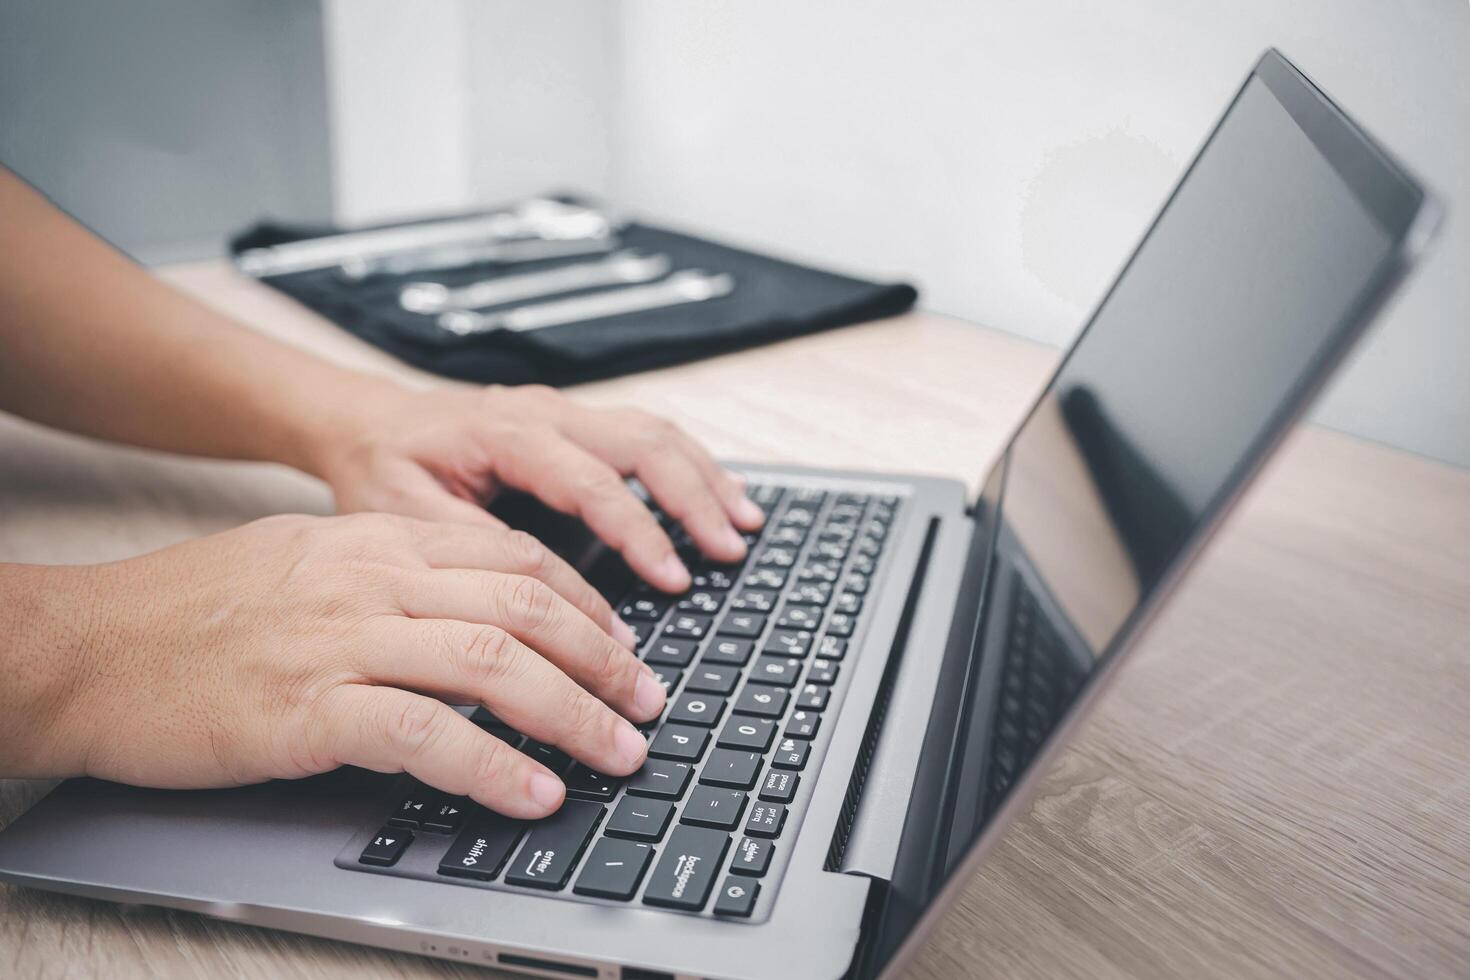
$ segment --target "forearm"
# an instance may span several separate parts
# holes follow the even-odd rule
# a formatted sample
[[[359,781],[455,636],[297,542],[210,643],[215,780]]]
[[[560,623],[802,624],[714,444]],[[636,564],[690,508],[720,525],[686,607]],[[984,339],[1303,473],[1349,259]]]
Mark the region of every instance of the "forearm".
[[[315,473],[319,446],[331,443],[333,431],[355,423],[366,406],[386,407],[402,390],[390,382],[349,371],[257,333],[165,285],[78,225],[13,175],[0,168],[0,173],[0,326],[0,409],[58,428],[113,441],[195,455],[282,462]]]
[[[89,649],[105,631],[91,581],[94,569],[83,566],[37,566],[0,564],[0,713],[0,777],[31,778],[68,777],[85,773],[93,729],[77,705],[82,694],[92,682]]]

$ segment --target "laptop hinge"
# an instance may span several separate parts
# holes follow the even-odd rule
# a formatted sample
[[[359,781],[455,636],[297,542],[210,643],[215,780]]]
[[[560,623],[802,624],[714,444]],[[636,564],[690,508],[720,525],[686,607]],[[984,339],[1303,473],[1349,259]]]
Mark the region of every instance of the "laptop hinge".
[[[924,733],[924,723],[931,705],[964,567],[964,557],[970,545],[972,522],[931,518],[854,767],[823,868],[886,880],[892,872]],[[913,724],[886,724],[893,719],[911,720]]]

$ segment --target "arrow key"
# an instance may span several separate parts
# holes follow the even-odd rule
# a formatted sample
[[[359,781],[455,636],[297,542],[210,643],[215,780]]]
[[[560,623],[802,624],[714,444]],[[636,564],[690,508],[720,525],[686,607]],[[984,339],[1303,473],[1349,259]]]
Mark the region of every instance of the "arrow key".
[[[464,814],[469,805],[469,801],[462,797],[440,797],[432,807],[426,808],[422,826],[424,830],[442,833],[452,833],[457,831],[463,820]]]
[[[384,867],[393,866],[414,838],[411,831],[387,825],[369,843],[360,856],[360,863]]]

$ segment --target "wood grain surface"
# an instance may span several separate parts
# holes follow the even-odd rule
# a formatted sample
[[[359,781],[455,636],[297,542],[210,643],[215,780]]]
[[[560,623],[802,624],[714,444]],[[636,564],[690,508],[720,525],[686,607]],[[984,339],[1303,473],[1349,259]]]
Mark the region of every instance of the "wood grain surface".
[[[912,969],[914,977],[1465,976],[1470,972],[1470,473],[1310,427],[1295,434],[1159,621],[1084,734],[1046,778],[1040,796],[944,920]],[[1057,352],[1001,333],[927,315],[914,315],[573,390],[590,404],[632,403],[673,417],[727,458],[940,473],[975,484],[1054,366]],[[327,513],[331,502],[320,484],[277,467],[188,460],[105,446],[0,417],[0,561],[89,562],[126,556],[280,511]],[[98,902],[0,886],[0,976],[490,977],[487,970],[210,920],[190,914]],[[263,330],[348,364],[428,382],[218,262],[165,269],[163,276]],[[46,791],[44,782],[0,781],[0,826]]]

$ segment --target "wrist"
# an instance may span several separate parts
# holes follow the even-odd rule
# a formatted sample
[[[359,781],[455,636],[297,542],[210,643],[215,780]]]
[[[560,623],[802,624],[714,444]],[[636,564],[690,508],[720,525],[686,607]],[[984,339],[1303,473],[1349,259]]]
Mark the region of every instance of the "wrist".
[[[273,455],[273,459],[333,485],[344,463],[364,441],[401,410],[415,396],[413,391],[393,381],[368,375],[344,372],[332,385],[317,388],[307,393],[300,403],[290,408],[289,433]]]
[[[96,686],[97,643],[107,634],[97,566],[46,566],[0,565],[0,627],[5,633],[0,645],[0,667],[7,679],[0,687],[0,775],[52,778],[84,775],[97,738],[94,714],[83,702]]]

